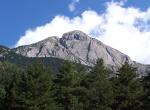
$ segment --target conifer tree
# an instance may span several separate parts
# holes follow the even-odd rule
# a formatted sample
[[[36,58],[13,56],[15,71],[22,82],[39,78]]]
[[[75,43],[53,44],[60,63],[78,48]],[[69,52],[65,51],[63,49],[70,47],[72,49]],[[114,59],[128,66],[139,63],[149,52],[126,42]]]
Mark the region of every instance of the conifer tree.
[[[81,87],[82,81],[84,78],[84,74],[86,73],[82,72],[85,70],[82,68],[78,68],[78,71],[74,64],[68,61],[65,61],[60,70],[60,73],[57,74],[55,79],[54,80],[54,95],[56,100],[63,110],[83,110],[83,103],[82,103],[84,99],[84,98],[81,97],[84,95],[84,91],[85,89],[82,85]]]
[[[51,96],[52,95],[51,92],[52,91],[51,89],[52,85],[51,80],[50,73],[46,70],[42,64],[38,63],[33,65],[32,66],[32,67],[28,69],[28,70],[21,74],[17,76],[16,76],[15,80],[12,84],[10,89],[8,93],[8,96],[13,99],[10,104],[11,106],[7,109],[14,110],[57,110],[57,107]]]
[[[150,72],[147,76],[143,76],[142,81],[144,89],[144,93],[145,93],[143,98],[144,106],[143,105],[144,110],[149,110],[150,106]]]
[[[6,62],[0,62],[0,109],[4,110],[2,109],[8,110],[8,108],[11,108],[11,102],[14,100],[13,97],[9,97],[9,93],[11,88],[12,88],[13,83],[15,79],[15,76],[19,74],[20,70],[21,69],[19,69],[13,64]]]
[[[140,82],[137,76],[136,69],[137,68],[131,67],[133,66],[128,64],[128,63],[126,63],[119,69],[118,74],[116,80],[114,81],[115,99],[113,107],[114,110],[142,110],[142,101],[141,103],[140,99],[143,95],[143,87],[142,87]]]
[[[109,76],[111,72],[111,71],[104,66],[104,63],[102,59],[98,59],[96,64],[93,68],[91,72],[88,77],[89,83],[89,108],[87,109],[92,110],[111,110],[111,106],[113,99],[113,91],[111,82],[109,80]]]

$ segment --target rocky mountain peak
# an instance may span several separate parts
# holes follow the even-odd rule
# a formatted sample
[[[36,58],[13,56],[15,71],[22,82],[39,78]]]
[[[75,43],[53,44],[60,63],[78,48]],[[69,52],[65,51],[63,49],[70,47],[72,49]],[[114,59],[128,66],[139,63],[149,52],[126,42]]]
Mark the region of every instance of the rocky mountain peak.
[[[9,50],[8,48],[0,45],[0,54]]]
[[[90,39],[90,37],[88,35],[81,31],[77,30],[73,31],[63,34],[62,39],[65,40],[78,40],[82,41]]]
[[[134,65],[139,68],[140,68],[139,71],[143,71],[148,70],[144,68],[149,68],[149,65],[148,67],[144,66],[142,66],[133,61],[126,55],[115,49],[108,46],[104,44],[100,41],[96,39],[92,38],[91,38],[86,34],[83,32],[76,30],[74,31],[73,31],[63,34],[62,38],[61,38],[54,36],[33,44],[25,46],[23,46],[13,49],[13,51],[24,56],[29,57],[51,57],[58,58],[75,62],[81,63],[85,65],[92,66],[95,64],[97,59],[102,58],[107,66],[115,70],[126,62],[127,62],[130,64]]]
[[[4,57],[5,55],[9,53],[10,49],[6,47],[0,45],[0,58]]]

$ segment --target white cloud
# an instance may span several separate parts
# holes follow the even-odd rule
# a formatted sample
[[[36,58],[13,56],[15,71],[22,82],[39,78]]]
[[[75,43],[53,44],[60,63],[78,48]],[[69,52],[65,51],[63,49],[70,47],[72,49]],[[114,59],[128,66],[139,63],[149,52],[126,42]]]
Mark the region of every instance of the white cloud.
[[[106,44],[121,51],[122,52],[130,56],[133,60],[138,61],[144,63],[149,63],[150,65],[150,8],[146,11],[142,11],[139,9],[132,7],[124,8],[122,4],[114,2],[109,2],[111,3],[107,3],[106,11],[102,14],[98,14],[97,12],[90,10],[84,11],[81,16],[79,16],[72,18],[65,16],[57,15],[53,20],[46,24],[42,26],[40,26],[34,29],[31,29],[27,30],[24,36],[21,36],[20,40],[17,42],[16,46],[31,44],[46,38],[53,35],[61,37],[63,33],[74,30],[80,30],[86,33],[91,36],[96,38],[100,40]]]
[[[72,0],[72,4],[71,2],[68,6],[70,12],[74,12],[76,8],[76,4],[80,2],[80,0]]]
[[[69,17],[63,16],[59,16],[61,15],[56,16],[53,20],[46,24],[42,26],[40,26],[34,29],[28,29],[23,37],[22,35],[20,39],[17,43],[16,46],[24,45],[34,43],[41,40],[51,36],[57,36],[61,37],[63,33],[74,30],[81,30],[88,33],[89,31],[90,33],[91,29],[95,28],[96,25],[102,23],[102,19],[96,12],[89,10],[82,13],[81,17],[78,16],[71,19]]]

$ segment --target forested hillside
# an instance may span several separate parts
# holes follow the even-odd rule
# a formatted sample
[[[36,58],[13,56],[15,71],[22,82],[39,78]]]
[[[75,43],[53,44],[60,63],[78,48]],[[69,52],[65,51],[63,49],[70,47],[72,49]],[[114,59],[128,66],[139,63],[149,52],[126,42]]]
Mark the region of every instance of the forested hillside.
[[[38,61],[39,61],[44,65],[48,67],[49,67],[55,71],[59,71],[57,70],[59,69],[61,64],[63,63],[63,59],[54,58],[50,57],[38,58],[33,58],[25,57],[21,55],[17,54],[16,53],[12,51],[8,48],[1,46],[0,47],[0,61],[3,62],[9,62],[15,64],[17,66],[18,66],[23,69],[28,68],[26,67],[31,66],[32,63]]]
[[[105,67],[102,59],[99,59],[93,68],[87,71],[87,70],[84,66],[80,64],[76,64],[68,61],[64,61],[58,71],[53,71],[55,70],[49,68],[38,61],[31,65],[26,68],[22,69],[15,65],[7,62],[1,62],[0,65],[0,110],[149,110],[150,106],[150,76],[147,76],[139,78],[136,73],[136,68],[133,68],[130,64],[126,63],[120,68],[117,74],[112,76],[112,71]]]

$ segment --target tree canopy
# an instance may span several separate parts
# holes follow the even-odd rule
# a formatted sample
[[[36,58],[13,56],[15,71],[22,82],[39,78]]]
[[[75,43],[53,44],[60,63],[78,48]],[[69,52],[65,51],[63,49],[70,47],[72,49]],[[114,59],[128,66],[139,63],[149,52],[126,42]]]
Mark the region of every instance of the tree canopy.
[[[25,69],[22,69],[8,62],[0,62],[0,110],[149,110],[150,106],[150,75],[145,76],[140,79],[137,75],[137,69],[133,67],[130,64],[126,63],[119,69],[116,75],[111,75],[115,73],[106,67],[106,66],[102,59],[100,58],[94,66],[89,68],[81,64],[73,63],[69,61],[65,61],[59,70],[55,71],[51,70],[43,65],[39,62],[37,62]]]

